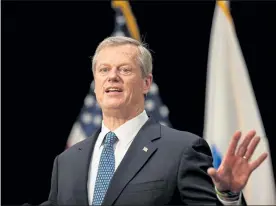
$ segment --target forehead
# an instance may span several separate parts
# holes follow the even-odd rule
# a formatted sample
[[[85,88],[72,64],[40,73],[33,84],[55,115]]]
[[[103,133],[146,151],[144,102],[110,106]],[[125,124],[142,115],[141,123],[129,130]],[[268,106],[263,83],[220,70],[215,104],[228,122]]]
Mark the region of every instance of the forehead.
[[[119,64],[123,62],[134,63],[134,61],[136,62],[138,52],[138,48],[134,45],[126,44],[128,45],[111,46],[107,46],[100,50],[97,56],[97,65],[102,64]]]

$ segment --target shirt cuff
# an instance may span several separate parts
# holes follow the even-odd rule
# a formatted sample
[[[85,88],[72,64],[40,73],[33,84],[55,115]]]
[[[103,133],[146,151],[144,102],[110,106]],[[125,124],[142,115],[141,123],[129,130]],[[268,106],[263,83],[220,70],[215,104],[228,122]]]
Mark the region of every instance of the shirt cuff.
[[[224,205],[241,205],[241,202],[242,198],[241,197],[242,193],[240,193],[239,198],[239,199],[235,201],[231,201],[222,199],[223,198],[218,195],[217,196],[220,202]]]

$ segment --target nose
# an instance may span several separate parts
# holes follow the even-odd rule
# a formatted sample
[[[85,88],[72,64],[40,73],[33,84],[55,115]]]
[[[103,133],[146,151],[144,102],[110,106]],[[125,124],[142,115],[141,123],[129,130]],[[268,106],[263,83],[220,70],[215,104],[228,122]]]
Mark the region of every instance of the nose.
[[[117,69],[116,68],[112,68],[108,73],[108,80],[111,81],[119,81],[119,77],[117,71]]]

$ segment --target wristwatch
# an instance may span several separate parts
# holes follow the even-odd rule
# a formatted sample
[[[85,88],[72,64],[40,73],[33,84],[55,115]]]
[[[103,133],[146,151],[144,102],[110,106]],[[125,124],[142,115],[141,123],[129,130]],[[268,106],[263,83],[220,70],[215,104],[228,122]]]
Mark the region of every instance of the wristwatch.
[[[231,200],[234,201],[239,199],[240,193],[241,192],[236,192],[238,193],[234,192],[230,191],[231,190],[219,191],[215,186],[215,190],[217,194],[218,195],[223,199]]]

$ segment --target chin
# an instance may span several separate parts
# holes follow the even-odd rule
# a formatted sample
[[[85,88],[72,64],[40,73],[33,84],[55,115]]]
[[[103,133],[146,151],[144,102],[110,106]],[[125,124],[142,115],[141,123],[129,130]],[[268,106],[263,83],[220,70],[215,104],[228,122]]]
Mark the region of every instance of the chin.
[[[105,107],[103,108],[110,109],[119,109],[124,107],[124,104],[121,102],[111,102],[107,103],[103,105]]]

